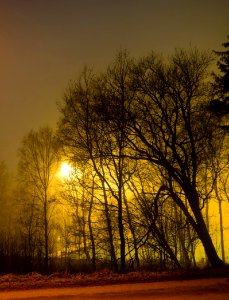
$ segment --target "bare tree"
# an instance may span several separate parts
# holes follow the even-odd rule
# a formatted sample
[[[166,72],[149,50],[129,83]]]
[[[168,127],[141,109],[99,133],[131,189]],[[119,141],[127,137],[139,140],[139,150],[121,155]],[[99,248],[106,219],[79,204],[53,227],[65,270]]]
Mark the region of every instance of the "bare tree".
[[[85,70],[78,82],[72,84],[66,94],[64,102],[65,102],[61,109],[62,117],[59,128],[59,138],[64,149],[70,160],[79,164],[85,164],[89,162],[98,178],[99,183],[103,200],[103,206],[108,237],[108,245],[112,267],[116,271],[118,271],[117,259],[114,244],[114,238],[111,214],[110,210],[109,197],[107,189],[107,182],[105,174],[105,166],[102,154],[106,148],[106,137],[103,130],[105,124],[100,121],[96,109],[97,88],[96,87],[97,81],[94,80],[94,76],[90,70]]]
[[[210,140],[214,134],[214,123],[210,115],[205,108],[209,97],[208,88],[206,84],[206,70],[211,60],[208,54],[193,50],[187,52],[180,50],[173,55],[168,63],[164,63],[155,54],[145,58],[136,63],[133,69],[133,85],[137,93],[129,112],[129,143],[132,149],[133,158],[143,159],[163,170],[164,188],[170,195],[173,200],[180,208],[197,233],[203,245],[212,267],[218,267],[223,265],[217,254],[211,238],[208,231],[201,211],[204,198],[201,194],[201,182],[199,174],[208,156],[208,150],[217,153],[215,149],[209,147]],[[181,189],[182,197],[176,192]]]
[[[218,201],[219,217],[220,234],[221,256],[223,261],[225,262],[225,254],[224,235],[224,231],[223,208],[223,202],[229,202],[229,191],[228,187],[229,173],[229,168],[228,151],[227,153],[228,145],[228,136],[221,136],[221,140],[219,136],[217,140],[218,144],[218,150],[219,148],[218,154],[220,154],[216,157],[213,157],[212,164],[211,176],[214,178],[214,185],[213,187],[214,191],[214,195],[217,201]]]
[[[218,155],[217,143],[212,142],[221,131],[211,114],[207,109],[207,104],[212,94],[207,82],[207,68],[211,61],[211,57],[207,54],[194,50],[188,51],[178,50],[167,62],[163,62],[161,58],[153,54],[136,62],[129,58],[126,52],[119,53],[113,65],[109,66],[107,72],[99,76],[95,76],[91,71],[86,70],[78,81],[72,84],[66,94],[61,111],[62,115],[59,126],[60,138],[71,160],[86,163],[90,162],[100,182],[104,203],[111,258],[117,263],[115,247],[114,231],[118,228],[120,248],[121,271],[125,272],[126,246],[126,223],[134,238],[134,233],[129,201],[125,190],[130,188],[128,182],[131,177],[131,172],[127,165],[144,162],[161,178],[157,191],[151,198],[155,214],[151,214],[151,224],[154,228],[154,242],[157,238],[157,244],[179,265],[177,258],[170,244],[171,240],[169,229],[164,227],[164,207],[155,199],[165,199],[176,204],[177,218],[187,228],[177,231],[183,253],[190,250],[194,261],[194,249],[190,245],[195,231],[202,243],[210,263],[215,267],[222,266],[223,262],[218,256],[202,214],[202,210],[209,197],[214,185],[214,179],[207,176],[203,183],[203,172],[209,173],[210,166],[209,161],[210,157]],[[139,252],[135,235],[135,253]],[[188,251],[185,259],[188,265],[189,255]],[[117,223],[114,221],[117,213]],[[159,207],[161,212],[157,214]],[[113,200],[117,201],[115,206]]]
[[[15,184],[13,176],[9,172],[7,166],[2,160],[0,163],[0,205],[1,209],[0,216],[0,268],[1,272],[12,272],[17,271],[17,267],[20,262],[20,241],[19,232],[17,224],[17,216],[18,208],[16,199],[14,194]]]
[[[47,273],[49,269],[49,229],[52,207],[54,200],[54,196],[52,188],[52,180],[56,170],[58,147],[53,131],[50,128],[47,127],[39,129],[38,131],[32,131],[23,139],[21,148],[19,150],[19,168],[18,168],[20,180],[26,184],[26,188],[36,204],[41,209],[42,213],[40,217],[43,230],[44,244],[44,271]]]

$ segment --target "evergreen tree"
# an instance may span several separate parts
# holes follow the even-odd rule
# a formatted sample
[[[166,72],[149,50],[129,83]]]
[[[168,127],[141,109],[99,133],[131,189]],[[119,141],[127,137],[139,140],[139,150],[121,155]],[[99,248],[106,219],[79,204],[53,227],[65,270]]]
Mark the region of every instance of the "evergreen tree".
[[[218,114],[228,114],[229,112],[229,41],[222,43],[222,45],[225,49],[225,51],[214,51],[214,52],[219,58],[217,65],[220,72],[219,74],[213,74],[214,78],[214,83],[213,85],[214,89],[215,99],[210,102],[210,109],[214,112]],[[229,35],[227,37],[229,40]]]

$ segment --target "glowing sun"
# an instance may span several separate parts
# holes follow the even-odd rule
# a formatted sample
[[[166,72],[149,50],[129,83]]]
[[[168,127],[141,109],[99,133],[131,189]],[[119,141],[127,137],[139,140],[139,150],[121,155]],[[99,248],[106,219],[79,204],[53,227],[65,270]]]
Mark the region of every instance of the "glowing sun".
[[[63,177],[67,177],[72,173],[73,169],[67,162],[63,162],[61,165],[60,171],[60,175]]]

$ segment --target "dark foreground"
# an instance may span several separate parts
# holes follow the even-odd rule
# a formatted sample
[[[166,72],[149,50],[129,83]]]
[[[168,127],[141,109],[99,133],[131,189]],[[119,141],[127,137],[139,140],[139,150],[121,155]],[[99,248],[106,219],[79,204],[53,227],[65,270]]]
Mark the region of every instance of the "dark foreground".
[[[197,279],[189,280],[169,281],[145,283],[123,284],[117,285],[94,286],[57,288],[35,289],[28,290],[0,291],[0,299],[4,300],[9,299],[34,300],[43,299],[41,300],[50,299],[68,300],[72,299],[76,300],[83,299],[87,300],[95,299],[99,300],[108,299],[117,300],[142,299],[152,299],[157,300],[161,299],[179,300],[183,299],[188,300],[194,299],[211,300],[217,300],[215,299],[225,300],[229,300],[229,277],[224,278],[219,278]]]

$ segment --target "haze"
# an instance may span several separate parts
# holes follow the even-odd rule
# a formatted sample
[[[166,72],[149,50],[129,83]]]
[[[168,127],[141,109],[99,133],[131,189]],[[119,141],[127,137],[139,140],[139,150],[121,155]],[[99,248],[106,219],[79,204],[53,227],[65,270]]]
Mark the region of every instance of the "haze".
[[[55,126],[58,119],[58,111],[56,103],[61,100],[66,87],[71,79],[77,78],[85,64],[94,66],[95,69],[100,70],[110,62],[120,48],[128,49],[132,55],[137,56],[147,54],[152,50],[168,54],[178,47],[186,48],[191,45],[203,49],[220,49],[221,44],[227,37],[229,25],[229,12],[227,0],[172,0],[141,0],[110,1],[104,0],[38,0],[0,0],[0,59],[1,63],[0,72],[0,161],[4,160],[11,170],[15,169],[17,162],[17,150],[23,137],[29,131],[46,125]]]

